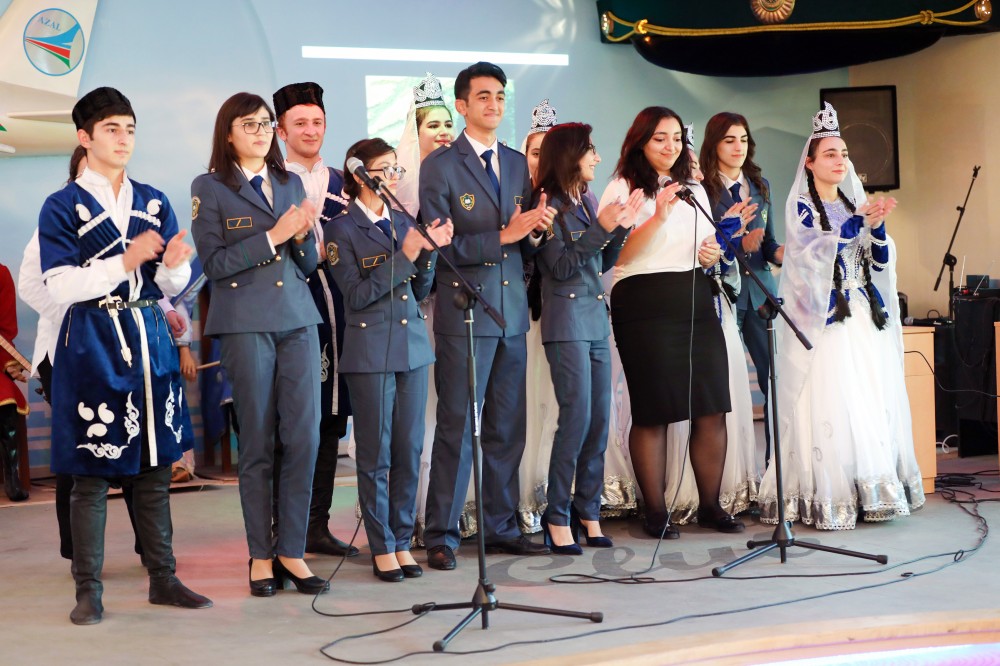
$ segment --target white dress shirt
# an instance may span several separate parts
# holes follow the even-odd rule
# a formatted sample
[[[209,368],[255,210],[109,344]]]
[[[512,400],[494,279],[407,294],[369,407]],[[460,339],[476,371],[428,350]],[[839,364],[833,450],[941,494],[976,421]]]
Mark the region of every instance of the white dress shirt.
[[[325,255],[324,237],[322,225],[322,214],[329,185],[330,172],[321,158],[308,170],[304,165],[286,160],[285,165],[287,170],[299,176],[303,184],[307,199],[316,207],[316,215],[313,226],[318,256],[322,260]]]
[[[19,298],[39,314],[34,348],[31,359],[32,365],[31,371],[33,376],[37,376],[37,366],[48,356],[50,363],[54,359],[59,330],[68,306],[58,304],[53,301],[42,278],[38,232],[36,228],[24,251],[19,273],[17,287]]]

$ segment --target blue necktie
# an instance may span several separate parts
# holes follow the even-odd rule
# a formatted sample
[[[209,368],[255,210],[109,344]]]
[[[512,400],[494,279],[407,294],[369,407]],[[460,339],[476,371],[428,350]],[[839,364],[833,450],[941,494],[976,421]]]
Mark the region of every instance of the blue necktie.
[[[383,218],[375,222],[375,224],[386,236],[392,243],[394,250],[395,248],[395,239],[394,241],[390,220]]]
[[[496,173],[493,167],[492,162],[493,150],[486,150],[481,156],[485,163],[486,173],[490,180],[497,197],[498,202],[500,199],[500,184]]]
[[[738,203],[744,201],[740,194],[740,190],[741,188],[740,183],[734,183],[729,189],[730,192],[734,201],[734,202]]]
[[[249,182],[254,190],[259,196],[265,205],[269,210],[273,210],[266,197],[262,188],[263,178],[259,175],[255,175]]]

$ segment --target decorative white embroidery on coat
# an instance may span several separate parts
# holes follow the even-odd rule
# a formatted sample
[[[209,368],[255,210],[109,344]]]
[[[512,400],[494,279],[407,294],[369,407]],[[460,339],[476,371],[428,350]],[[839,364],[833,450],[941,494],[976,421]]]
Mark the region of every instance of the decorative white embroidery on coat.
[[[140,433],[139,414],[139,410],[134,405],[132,401],[132,391],[127,395],[126,408],[126,417],[124,422],[124,426],[129,438],[129,444]]]
[[[87,429],[86,434],[88,438],[104,438],[108,433],[107,426],[114,422],[116,414],[108,408],[107,403],[100,403],[95,411],[81,401],[78,405],[77,411],[80,418],[87,422],[91,422]],[[118,459],[129,445],[118,446],[106,443],[85,443],[76,445],[78,449],[88,449],[96,458]],[[98,421],[94,422],[96,416]]]
[[[154,216],[158,215],[161,209],[162,203],[159,199],[154,199],[149,201],[146,209],[149,214]]]
[[[161,221],[156,217],[145,212],[136,210],[132,210],[130,214],[134,217],[144,220],[156,227],[161,227]]]
[[[81,221],[86,222],[90,221],[92,216],[90,211],[82,203],[78,203],[75,207],[77,214]]]
[[[328,379],[329,374],[328,371],[330,364],[329,358],[327,353],[328,345],[324,345],[322,349],[321,356],[321,383],[325,383]]]
[[[84,448],[89,450],[98,458],[107,458],[113,460],[120,458],[125,449],[128,448],[127,445],[119,447],[109,443],[104,443],[96,445],[88,443],[89,444],[79,444],[77,448]]]
[[[88,211],[86,220],[83,221],[88,222],[78,229],[78,237],[82,237],[91,230],[99,225],[111,216],[107,211],[101,213],[95,218],[91,219],[90,215]],[[82,206],[80,203],[78,206]]]
[[[173,422],[175,410],[175,402],[176,404],[176,409],[179,413],[183,399],[182,386],[177,386],[177,398],[175,399],[172,389],[168,394],[165,404],[165,423],[174,435],[178,443],[182,440],[183,424],[177,430],[173,426]]]

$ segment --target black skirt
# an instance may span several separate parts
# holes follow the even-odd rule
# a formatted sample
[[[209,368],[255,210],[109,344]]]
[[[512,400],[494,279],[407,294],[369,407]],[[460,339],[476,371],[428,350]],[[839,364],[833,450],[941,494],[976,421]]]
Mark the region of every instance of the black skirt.
[[[729,373],[726,346],[721,324],[714,307],[711,280],[701,269],[684,272],[663,272],[630,276],[617,283],[612,290],[611,307],[613,331],[628,385],[633,423],[639,426],[664,425],[702,416],[730,412]]]

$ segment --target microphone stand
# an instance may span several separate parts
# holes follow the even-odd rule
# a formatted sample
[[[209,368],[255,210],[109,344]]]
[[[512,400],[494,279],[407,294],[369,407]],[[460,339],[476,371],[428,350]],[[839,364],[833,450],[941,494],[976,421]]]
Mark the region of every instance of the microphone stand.
[[[942,261],[942,265],[934,285],[934,291],[938,290],[940,285],[945,267],[949,269],[949,294],[948,298],[949,308],[949,319],[954,321],[954,300],[955,296],[954,273],[954,269],[957,263],[957,258],[951,253],[967,204],[970,195],[981,167],[976,164],[973,168],[973,175],[964,201],[962,205],[955,208],[959,213],[948,247]]]
[[[762,556],[775,548],[779,549],[781,564],[787,563],[787,550],[794,546],[876,561],[885,565],[888,561],[887,555],[875,555],[812,543],[796,541],[790,522],[786,521],[782,473],[782,462],[778,416],[777,394],[775,388],[775,338],[774,319],[780,314],[805,349],[812,349],[812,345],[804,334],[789,317],[782,306],[781,300],[769,291],[748,264],[745,257],[736,252],[730,238],[722,230],[711,215],[701,205],[689,190],[678,195],[686,202],[702,213],[725,242],[726,247],[733,253],[739,265],[751,278],[766,296],[765,302],[758,308],[758,315],[767,321],[769,362],[770,366],[769,380],[772,432],[778,513],[778,522],[769,540],[748,540],[747,548],[753,551],[731,562],[712,569],[713,576],[720,577],[728,570]],[[758,550],[752,550],[760,546],[764,546]]]
[[[603,612],[584,612],[505,603],[498,600],[495,595],[495,586],[486,575],[484,520],[483,511],[480,425],[480,414],[477,402],[477,385],[473,330],[474,316],[473,311],[478,301],[484,310],[502,329],[507,325],[502,315],[491,306],[467,280],[451,260],[441,249],[430,235],[424,225],[416,224],[416,228],[439,254],[439,258],[455,273],[462,289],[455,297],[454,306],[465,311],[469,402],[472,430],[473,474],[476,518],[478,527],[477,539],[478,582],[471,601],[442,604],[431,602],[413,605],[411,611],[416,615],[434,611],[465,609],[471,610],[458,624],[441,639],[433,643],[433,651],[442,653],[451,641],[457,635],[478,616],[482,616],[482,626],[484,630],[489,628],[489,612],[499,610],[508,610],[585,619],[598,623],[603,622]],[[405,210],[388,187],[379,179],[375,179],[378,193],[391,211],[393,202],[400,210]]]

